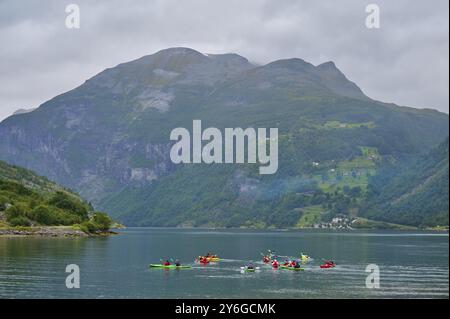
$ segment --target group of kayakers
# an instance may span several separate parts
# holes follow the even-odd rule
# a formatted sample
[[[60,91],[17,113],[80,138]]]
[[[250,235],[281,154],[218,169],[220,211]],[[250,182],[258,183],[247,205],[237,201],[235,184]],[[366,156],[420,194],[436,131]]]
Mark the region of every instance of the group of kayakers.
[[[266,254],[262,254],[263,256],[263,262],[266,264],[270,264],[274,269],[283,268],[287,268],[295,270],[302,270],[302,264],[312,259],[307,255],[301,253],[299,259],[291,259],[285,258],[283,262],[278,261],[277,255],[272,251],[268,250]],[[205,265],[209,264],[211,262],[218,262],[220,259],[218,255],[208,252],[205,256],[200,256],[196,259],[200,264]],[[173,262],[168,259],[163,262],[161,266],[166,267],[174,266],[177,267],[182,267],[181,263],[178,259]],[[324,269],[327,268],[333,268],[337,265],[334,261],[330,260],[324,260],[324,263],[319,267]],[[245,268],[247,270],[253,270],[260,268],[255,266],[251,261]]]
[[[271,265],[274,269],[278,269],[280,266],[296,268],[296,269],[301,268],[301,264],[307,262],[311,260],[311,257],[303,253],[300,253],[300,258],[298,259],[288,260],[290,259],[285,259],[283,263],[278,262],[278,258],[274,252],[270,250],[268,250],[266,254],[262,254],[263,256],[263,262],[266,264],[271,264]],[[336,264],[335,262],[330,260],[326,260],[324,264],[320,265],[320,268],[333,268],[337,265]]]
[[[267,264],[269,264],[269,262],[274,269],[278,269],[281,266],[286,267],[301,268],[301,262],[298,260],[291,260],[285,259],[282,264],[276,259],[275,259],[265,262]]]

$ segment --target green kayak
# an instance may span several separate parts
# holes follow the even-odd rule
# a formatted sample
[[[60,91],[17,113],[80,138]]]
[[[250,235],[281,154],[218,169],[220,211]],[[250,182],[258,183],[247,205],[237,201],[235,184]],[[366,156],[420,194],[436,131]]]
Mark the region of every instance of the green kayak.
[[[297,268],[285,266],[280,266],[280,268],[289,270],[298,271],[302,271],[305,269],[303,268]]]
[[[181,266],[171,265],[167,266],[160,264],[150,264],[149,267],[151,268],[155,268],[172,269],[189,269],[192,267],[190,266]]]
[[[260,268],[259,267],[251,268],[244,267],[240,267],[241,269],[241,271],[248,272],[255,272],[260,270]]]

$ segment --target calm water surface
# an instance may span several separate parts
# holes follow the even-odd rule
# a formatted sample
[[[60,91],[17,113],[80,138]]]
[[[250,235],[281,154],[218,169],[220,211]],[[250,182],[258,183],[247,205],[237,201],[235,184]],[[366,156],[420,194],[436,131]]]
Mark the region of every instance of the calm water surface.
[[[449,298],[449,243],[448,234],[418,232],[414,233],[398,232],[354,232],[294,231],[202,230],[132,228],[121,231],[120,235],[108,238],[88,239],[0,238],[0,298]],[[270,247],[280,255],[297,256],[303,251],[315,259],[305,265],[305,272],[274,270],[262,264],[260,272],[242,274],[239,268],[251,260],[260,263],[261,253]],[[176,270],[148,269],[148,263],[159,263],[160,258],[178,257],[183,263],[192,265],[194,269]],[[68,290],[65,285],[65,269],[67,264],[78,264],[81,270],[81,288]],[[366,265],[375,263],[381,268],[381,289],[366,289]],[[208,252],[213,251],[223,258],[222,262],[204,267],[194,264],[194,257]],[[333,269],[319,269],[322,258],[335,260],[339,266]]]

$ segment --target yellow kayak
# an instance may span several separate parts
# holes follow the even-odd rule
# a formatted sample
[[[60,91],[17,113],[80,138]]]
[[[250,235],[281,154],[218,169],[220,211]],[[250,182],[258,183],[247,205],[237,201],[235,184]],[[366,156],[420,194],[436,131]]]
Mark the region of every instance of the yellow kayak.
[[[216,256],[217,257],[210,257],[200,256],[199,255],[198,260],[206,259],[209,262],[219,262],[220,260],[220,258]]]
[[[308,261],[312,258],[307,255],[302,254],[301,256],[301,260],[304,261]]]

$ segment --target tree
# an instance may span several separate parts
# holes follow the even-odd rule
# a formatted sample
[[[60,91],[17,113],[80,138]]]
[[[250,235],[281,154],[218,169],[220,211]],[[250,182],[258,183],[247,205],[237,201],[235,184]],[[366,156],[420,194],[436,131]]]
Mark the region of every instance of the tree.
[[[85,205],[80,201],[74,198],[63,192],[57,191],[50,200],[48,204],[56,207],[76,214],[83,219],[88,219],[88,211]]]
[[[95,212],[93,216],[93,222],[97,225],[98,229],[102,231],[106,231],[109,230],[112,224],[112,221],[110,217],[105,213],[99,212]]]

